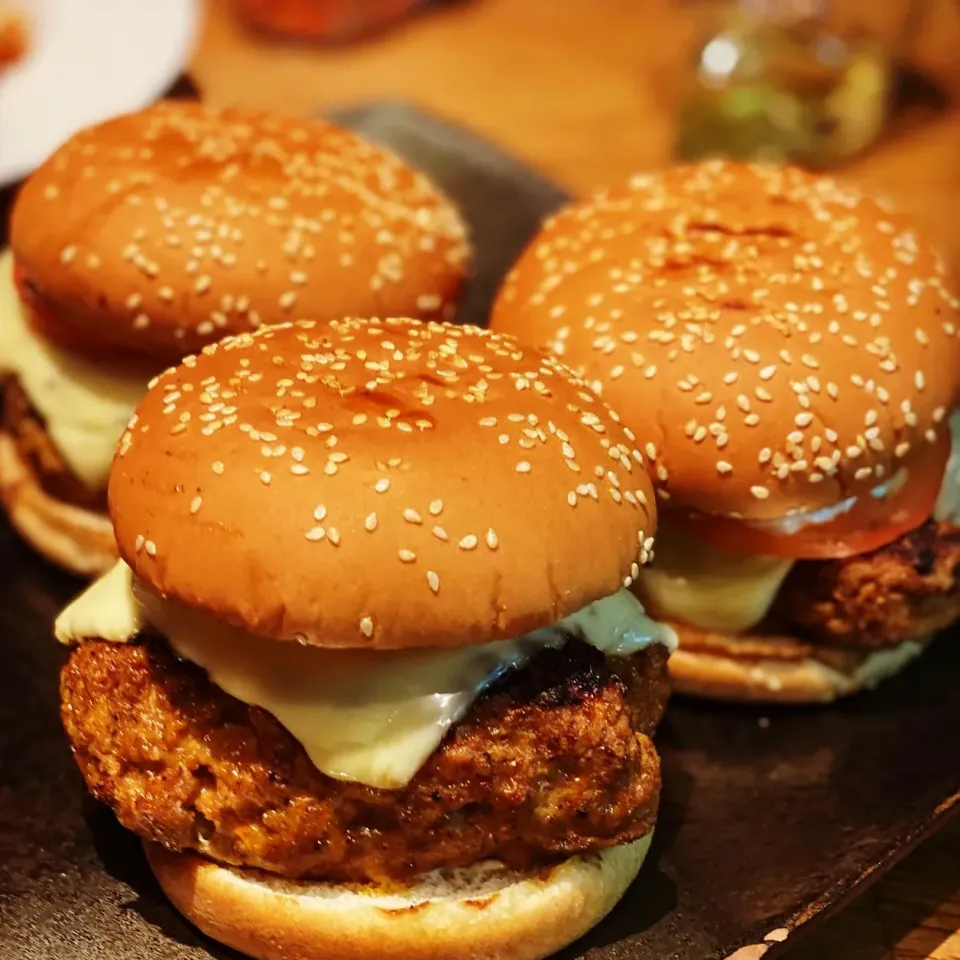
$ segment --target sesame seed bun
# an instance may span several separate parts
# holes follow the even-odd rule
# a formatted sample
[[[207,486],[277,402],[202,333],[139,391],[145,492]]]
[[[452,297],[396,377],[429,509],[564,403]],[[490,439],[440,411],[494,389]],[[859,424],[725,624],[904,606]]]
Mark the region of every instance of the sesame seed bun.
[[[469,257],[464,227],[454,207],[429,180],[384,150],[343,129],[318,120],[285,117],[241,108],[217,110],[192,102],[170,100],[81,131],[64,144],[29,178],[17,198],[11,221],[11,247],[28,284],[67,321],[98,339],[177,358],[225,334],[298,317],[322,320],[362,313],[449,317],[463,285]]]
[[[681,645],[668,662],[674,692],[717,700],[777,703],[818,703],[829,702],[873,687],[901,670],[922,652],[927,642],[905,642],[894,648],[882,649],[819,648],[783,634],[759,630],[738,638],[700,630],[687,624],[672,623]]]
[[[0,431],[0,499],[14,528],[38,552],[52,562],[80,576],[93,576],[104,572],[116,562],[117,552],[111,525],[106,515],[56,499],[46,492],[18,451],[14,439],[8,434]]]
[[[636,876],[651,842],[648,837],[586,857],[575,857],[532,877],[479,866],[424,880],[411,888],[380,892],[313,882],[294,882],[218,865],[195,854],[173,853],[156,845],[145,845],[150,865],[173,905],[205,934],[258,960],[358,960],[375,956],[386,960],[538,960],[573,942],[595,925],[613,908]]]
[[[645,440],[662,498],[702,512],[760,519],[830,506],[882,483],[947,432],[946,415],[955,402],[960,381],[960,299],[945,266],[905,216],[848,186],[792,168],[711,162],[638,177],[571,206],[552,219],[524,253],[499,294],[491,326],[551,350],[590,380]]]
[[[157,378],[122,439],[109,479],[109,507],[122,557],[154,591],[269,637],[302,639],[323,646],[387,648],[450,646],[507,638],[555,621],[630,584],[650,551],[656,521],[651,484],[633,437],[609,408],[558,362],[521,347],[511,338],[470,327],[397,319],[287,324],[226,340]]]

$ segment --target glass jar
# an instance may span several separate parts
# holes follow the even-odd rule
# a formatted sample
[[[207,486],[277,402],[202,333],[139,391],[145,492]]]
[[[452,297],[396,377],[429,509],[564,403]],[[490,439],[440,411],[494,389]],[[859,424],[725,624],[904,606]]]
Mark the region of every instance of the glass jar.
[[[275,36],[322,41],[339,41],[350,40],[378,30],[397,20],[421,4],[424,0],[232,0],[233,7],[240,18],[255,30]]]
[[[849,3],[832,0],[730,0],[714,8],[714,27],[698,48],[680,112],[679,154],[688,158],[717,155],[754,159],[790,159],[815,167],[827,167],[863,150],[878,137],[885,123],[893,85],[897,47],[888,23],[882,30],[872,29],[869,10],[861,3],[858,16]],[[908,29],[911,0],[896,0],[893,5],[901,19],[899,33]],[[872,6],[882,14],[890,13],[879,0]]]

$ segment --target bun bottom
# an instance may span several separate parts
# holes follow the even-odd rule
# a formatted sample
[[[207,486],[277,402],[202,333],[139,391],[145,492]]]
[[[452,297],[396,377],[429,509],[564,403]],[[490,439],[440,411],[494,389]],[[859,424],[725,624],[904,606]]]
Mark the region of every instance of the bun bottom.
[[[596,925],[617,903],[636,876],[650,844],[651,836],[589,857],[576,856],[536,875],[519,875],[497,865],[483,865],[424,876],[413,886],[375,892],[364,886],[289,881],[260,872],[223,866],[194,853],[172,852],[156,844],[144,843],[150,865],[172,904],[201,931],[224,944],[259,960],[465,960],[540,960],[572,942]]]
[[[909,641],[888,649],[863,649],[818,647],[787,635],[755,632],[739,637],[710,633],[682,623],[670,623],[678,635],[679,646],[668,662],[674,692],[715,700],[781,703],[824,703],[873,687],[899,671],[923,651],[927,641]]]
[[[0,498],[15,529],[36,551],[55,564],[81,576],[90,577],[106,571],[117,561],[117,550],[111,523],[106,515],[56,499],[46,492],[29,466],[22,458],[10,434],[0,432]]]

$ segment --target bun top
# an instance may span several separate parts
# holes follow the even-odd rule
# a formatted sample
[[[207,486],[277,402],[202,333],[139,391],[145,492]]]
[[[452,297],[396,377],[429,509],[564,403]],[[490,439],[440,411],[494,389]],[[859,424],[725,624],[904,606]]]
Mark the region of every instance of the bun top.
[[[396,319],[291,323],[228,339],[157,378],[122,439],[109,481],[109,507],[122,557],[154,591],[266,636],[330,646],[381,648],[461,645],[508,637],[551,623],[629,584],[648,555],[656,522],[652,488],[633,438],[610,410],[560,363],[519,347],[513,339],[470,327]]]
[[[749,166],[712,162],[638,177],[561,211],[528,247],[499,294],[492,327],[549,348],[590,381],[648,443],[661,497],[703,512],[751,518],[771,518],[832,505],[882,483],[948,431],[945,419],[960,386],[960,299],[944,264],[903,215],[847,186],[788,167]]]
[[[464,227],[454,207],[428,179],[385,151],[332,124],[235,108],[216,110],[191,102],[169,101],[79,132],[56,151],[22,187],[11,218],[11,246],[27,285],[93,337],[176,359],[226,334],[299,317],[324,320],[357,314],[404,314],[426,318],[449,317],[463,284],[469,257]]]

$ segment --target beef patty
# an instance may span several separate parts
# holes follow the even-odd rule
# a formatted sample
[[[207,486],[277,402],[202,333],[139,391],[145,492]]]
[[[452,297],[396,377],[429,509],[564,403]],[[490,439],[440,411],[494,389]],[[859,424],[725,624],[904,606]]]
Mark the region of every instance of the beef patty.
[[[60,501],[106,513],[106,489],[93,490],[75,475],[48,434],[42,417],[34,408],[15,376],[4,381],[2,407],[2,430],[12,437],[20,455],[46,493]]]
[[[879,549],[858,556],[828,561],[798,561],[780,588],[771,614],[782,627],[793,629],[813,642],[831,645],[874,648],[895,646],[905,641],[924,639],[960,619],[960,527],[931,520],[916,530]]]
[[[653,828],[660,787],[659,758],[650,739],[668,697],[665,648],[655,645],[629,659],[607,660],[593,647],[573,639],[561,650],[545,650],[523,669],[508,674],[477,701],[405,788],[389,791],[329,778],[314,767],[301,746],[269,713],[236,700],[215,686],[200,668],[177,659],[162,640],[147,638],[126,646],[93,640],[74,649],[61,675],[62,719],[90,791],[111,806],[125,827],[174,849],[195,849],[221,862],[258,868],[290,877],[354,881],[401,879],[432,868],[463,866],[492,857],[519,869],[640,838]]]

